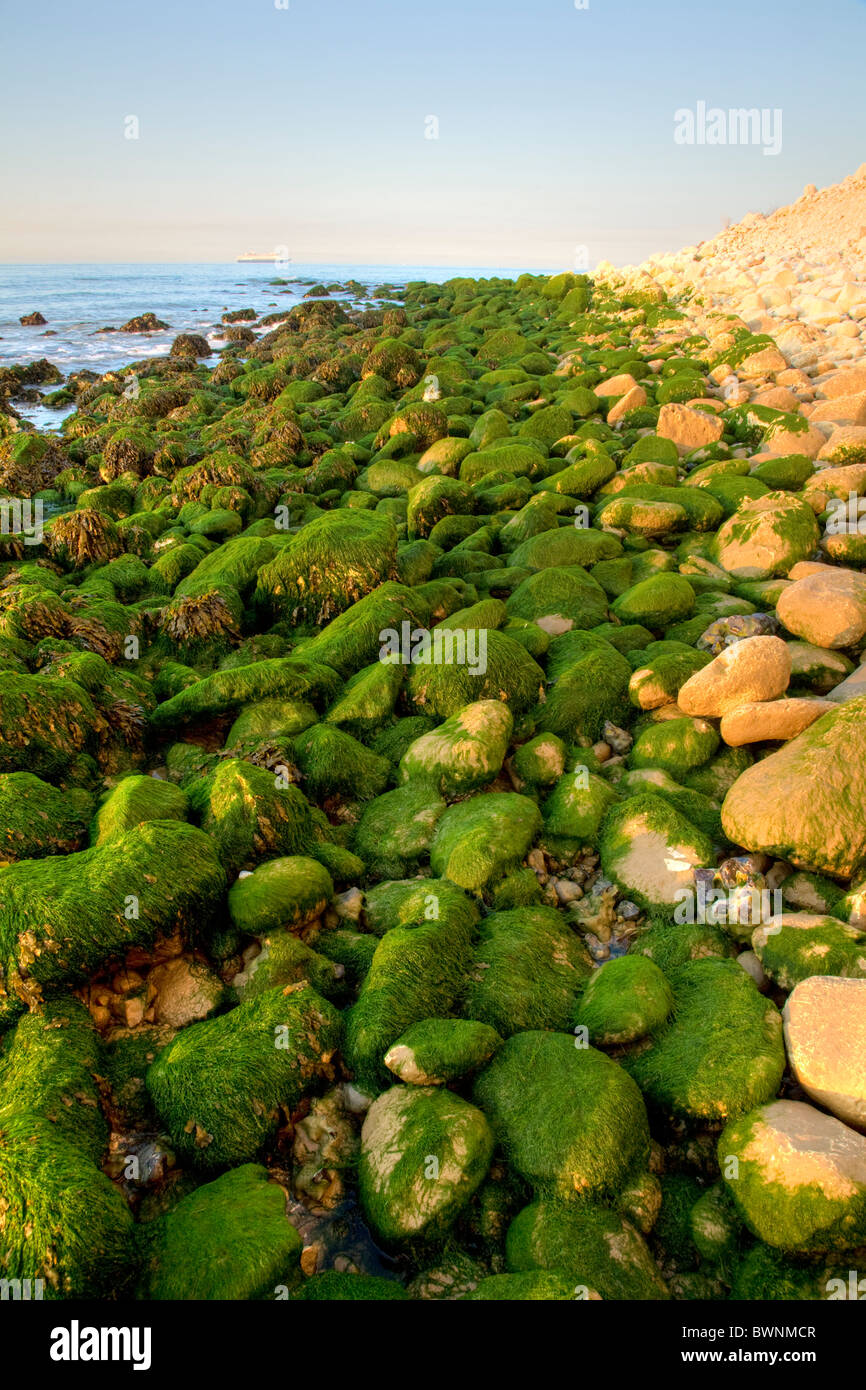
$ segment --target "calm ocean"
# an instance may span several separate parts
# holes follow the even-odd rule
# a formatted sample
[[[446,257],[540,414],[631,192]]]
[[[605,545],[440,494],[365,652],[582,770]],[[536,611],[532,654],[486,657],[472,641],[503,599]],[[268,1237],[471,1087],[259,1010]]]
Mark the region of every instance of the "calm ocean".
[[[0,265],[0,365],[28,362],[46,356],[64,373],[85,368],[102,373],[148,355],[164,354],[177,332],[194,331],[209,336],[215,347],[225,344],[210,335],[226,310],[251,307],[261,316],[296,303],[311,283],[355,280],[371,289],[386,284],[400,285],[412,280],[444,281],[457,275],[517,277],[525,268],[507,269],[407,266],[291,264],[287,267],[249,263],[209,264],[113,264]],[[150,310],[172,326],[167,332],[142,335],[99,332],[104,327],[118,328],[132,317]],[[18,318],[37,310],[48,320],[45,326],[24,328]],[[280,286],[269,283],[276,279],[301,279],[306,283]]]

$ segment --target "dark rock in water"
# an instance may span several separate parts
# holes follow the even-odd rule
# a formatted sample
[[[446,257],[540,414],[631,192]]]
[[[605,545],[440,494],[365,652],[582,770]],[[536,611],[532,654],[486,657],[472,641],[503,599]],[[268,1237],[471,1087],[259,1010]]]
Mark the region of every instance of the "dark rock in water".
[[[159,318],[153,312],[149,311],[131,319],[116,331],[134,333],[141,333],[158,331],[167,329],[171,326]]]
[[[212,355],[212,350],[207,340],[203,335],[195,334],[180,334],[173,342],[170,351],[170,356],[184,358],[188,357],[199,358],[205,358]]]
[[[255,320],[258,316],[253,307],[224,312],[222,318],[222,322],[226,324],[231,324],[239,322]]]
[[[39,311],[35,311],[20,317],[19,321],[22,326],[43,326],[47,321]]]

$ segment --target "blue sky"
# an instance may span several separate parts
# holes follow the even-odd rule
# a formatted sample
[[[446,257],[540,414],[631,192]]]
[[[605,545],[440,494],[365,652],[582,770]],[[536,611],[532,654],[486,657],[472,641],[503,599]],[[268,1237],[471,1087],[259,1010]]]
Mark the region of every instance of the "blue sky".
[[[268,0],[152,0],[130,5],[107,0],[44,0],[6,8],[0,64],[0,147],[4,152],[0,261],[208,261],[285,244],[295,261],[571,267],[577,247],[621,263],[706,238],[751,210],[768,211],[799,196],[805,183],[834,183],[866,161],[866,5],[862,1],[740,0],[698,7],[693,0],[589,0],[585,10],[566,0],[289,0],[287,10]],[[674,143],[674,112],[697,104],[782,109],[781,153],[766,157],[759,146],[685,146]],[[139,119],[139,139],[123,137],[128,115]],[[424,138],[429,115],[439,121],[439,139]]]

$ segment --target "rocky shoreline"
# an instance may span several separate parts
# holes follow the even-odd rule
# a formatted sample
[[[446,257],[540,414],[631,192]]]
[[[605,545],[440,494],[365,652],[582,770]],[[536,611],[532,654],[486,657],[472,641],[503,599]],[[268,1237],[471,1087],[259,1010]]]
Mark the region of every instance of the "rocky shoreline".
[[[693,252],[632,270],[393,286],[384,309],[317,289],[256,336],[242,310],[213,368],[206,339],[184,333],[165,357],[65,379],[48,361],[0,373],[0,1276],[41,1282],[45,1298],[613,1300],[829,1299],[866,1251],[866,508],[866,280],[853,248],[810,295],[784,252],[732,289],[721,247],[700,276]],[[33,431],[14,409],[23,392],[50,382],[73,411],[54,435]]]

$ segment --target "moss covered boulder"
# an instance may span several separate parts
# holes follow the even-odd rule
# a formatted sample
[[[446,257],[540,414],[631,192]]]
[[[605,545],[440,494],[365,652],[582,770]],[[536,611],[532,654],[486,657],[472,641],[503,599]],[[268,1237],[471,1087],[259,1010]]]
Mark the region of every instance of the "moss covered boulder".
[[[660,1301],[670,1298],[670,1292],[646,1243],[635,1227],[615,1212],[596,1204],[567,1204],[547,1198],[539,1198],[520,1212],[508,1227],[506,1249],[507,1266],[513,1273],[539,1270],[560,1271],[572,1281],[581,1298],[591,1297],[595,1290],[605,1300],[630,1301]]]
[[[393,791],[385,793],[366,804],[355,831],[354,842],[355,851],[367,865],[374,878],[393,878],[409,872],[428,855],[438,821],[446,808],[446,803],[428,783],[422,780],[409,782]]]
[[[0,1222],[0,1265],[5,1280],[42,1280],[44,1299],[110,1298],[127,1289],[135,1273],[134,1223],[129,1207],[120,1192],[81,1149],[61,1136],[50,1119],[26,1109],[0,1106],[0,1191],[3,1197],[3,1213]]]
[[[631,1043],[663,1028],[674,1007],[673,990],[662,970],[647,956],[635,955],[611,960],[591,975],[586,985],[575,1016],[577,1024],[587,1029],[589,1040],[596,1046],[611,1046]]]
[[[385,516],[357,510],[343,510],[313,520],[302,528],[272,561],[262,566],[258,573],[255,600],[258,606],[277,616],[284,616],[295,624],[321,625],[373,590],[384,581],[395,577],[397,534],[393,523]]]
[[[785,492],[771,492],[760,497],[744,500],[732,517],[723,523],[716,535],[713,544],[713,557],[724,570],[739,580],[762,580],[788,575],[795,564],[808,558],[817,547],[820,534],[813,510],[806,502]]]
[[[866,1138],[809,1104],[781,1099],[754,1110],[730,1122],[718,1140],[719,1165],[734,1203],[749,1229],[767,1245],[790,1252],[819,1253],[856,1248],[866,1242]]]
[[[516,1171],[536,1189],[565,1201],[612,1196],[622,1188],[631,1174],[646,1166],[649,1152],[649,1130],[644,1104],[637,1086],[619,1065],[594,1048],[580,1045],[581,1039],[555,1032],[528,1031],[511,1036],[475,1082],[474,1098],[488,1116]]]
[[[149,946],[160,936],[179,931],[192,937],[207,930],[225,893],[225,876],[212,841],[197,828],[178,822],[152,821],[128,831],[120,840],[75,854],[13,864],[0,869],[0,1020],[11,1017],[63,985],[80,983],[96,968],[133,945]]]
[[[287,1218],[287,1191],[270,1180],[265,1167],[245,1163],[182,1198],[172,1209],[140,1229],[140,1242],[142,1263],[137,1295],[139,1299],[180,1301],[201,1300],[245,1300],[273,1298],[279,1288],[289,1288],[300,1280],[299,1259],[302,1247],[301,1236]]]
[[[0,775],[0,859],[8,862],[54,854],[68,854],[83,848],[87,838],[87,827],[93,798],[86,792],[77,788],[64,793],[31,772],[9,772]]]
[[[462,1010],[465,1017],[485,1022],[505,1037],[525,1029],[568,1029],[571,1025],[576,1001],[591,971],[591,961],[582,943],[555,908],[524,906],[492,913],[481,921],[474,956],[463,993]]]
[[[425,779],[447,799],[478,789],[495,778],[503,763],[513,728],[513,718],[507,706],[500,701],[484,700],[467,706],[438,727],[412,743],[400,762],[399,777],[403,783],[415,778]]]
[[[819,976],[866,979],[866,932],[831,915],[814,912],[791,912],[780,914],[756,927],[752,933],[752,947],[767,975],[783,990],[791,990],[803,980]]]
[[[221,762],[214,771],[202,780],[188,785],[190,804],[202,828],[212,840],[227,871],[234,874],[248,862],[274,855],[287,856],[301,855],[312,847],[314,836],[310,806],[300,790],[280,776],[242,761],[232,759]]]
[[[642,906],[671,910],[695,892],[695,867],[715,867],[716,857],[711,841],[662,796],[647,791],[614,805],[606,814],[601,828],[600,853],[605,874]]]
[[[333,897],[333,883],[327,870],[316,861],[304,856],[289,856],[268,861],[246,876],[236,880],[229,891],[228,904],[232,920],[239,929],[248,934],[266,932],[280,926],[301,928],[321,914]]]
[[[340,1014],[305,982],[271,990],[214,1019],[188,1026],[158,1054],[146,1073],[147,1089],[179,1155],[194,1166],[210,1168],[253,1160],[278,1128],[281,1113],[291,1111],[307,1092],[330,1076],[330,1062],[341,1040],[342,1024]]]
[[[135,826],[154,820],[186,820],[188,804],[186,795],[178,785],[139,774],[135,774],[124,778],[102,797],[90,827],[90,843],[96,847],[119,839]]]
[[[722,1122],[769,1100],[777,1091],[785,1066],[781,1016],[775,1006],[759,994],[752,979],[735,960],[694,960],[668,971],[675,1007],[670,1021],[656,1030],[648,1046],[625,1057],[622,1062],[636,1081],[648,1102],[662,1111],[696,1123]]]
[[[642,580],[612,602],[613,612],[622,623],[642,625],[652,630],[664,629],[691,616],[695,606],[695,592],[688,580],[679,574],[661,573]]]
[[[464,889],[476,890],[484,888],[490,881],[521,861],[529,849],[541,825],[541,815],[534,802],[525,797],[507,793],[489,793],[449,807],[439,821],[430,851],[430,862],[435,873],[448,878]]]
[[[356,1004],[347,1012],[345,1056],[361,1087],[375,1094],[393,1079],[385,1064],[385,1056],[410,1025],[434,1018],[451,1016],[471,961],[471,943],[477,908],[462,894],[456,894],[451,885],[440,887],[435,880],[426,880],[400,894],[390,908],[395,924],[385,931],[362,984]]]
[[[472,1020],[437,1018],[411,1025],[389,1049],[384,1058],[385,1065],[402,1081],[410,1084],[427,1086],[444,1084],[460,1079],[477,1071],[488,1062],[502,1044],[502,1039],[495,1029],[486,1024]]]
[[[360,1196],[365,1216],[375,1234],[386,1243],[431,1242],[444,1238],[457,1217],[485,1177],[491,1160],[496,1140],[482,1111],[441,1087],[395,1086],[379,1097],[367,1112],[362,1131],[358,1177]]]
[[[95,751],[99,716],[88,694],[75,681],[1,671],[0,676],[0,773],[28,771],[42,777],[60,776],[78,753]]]

